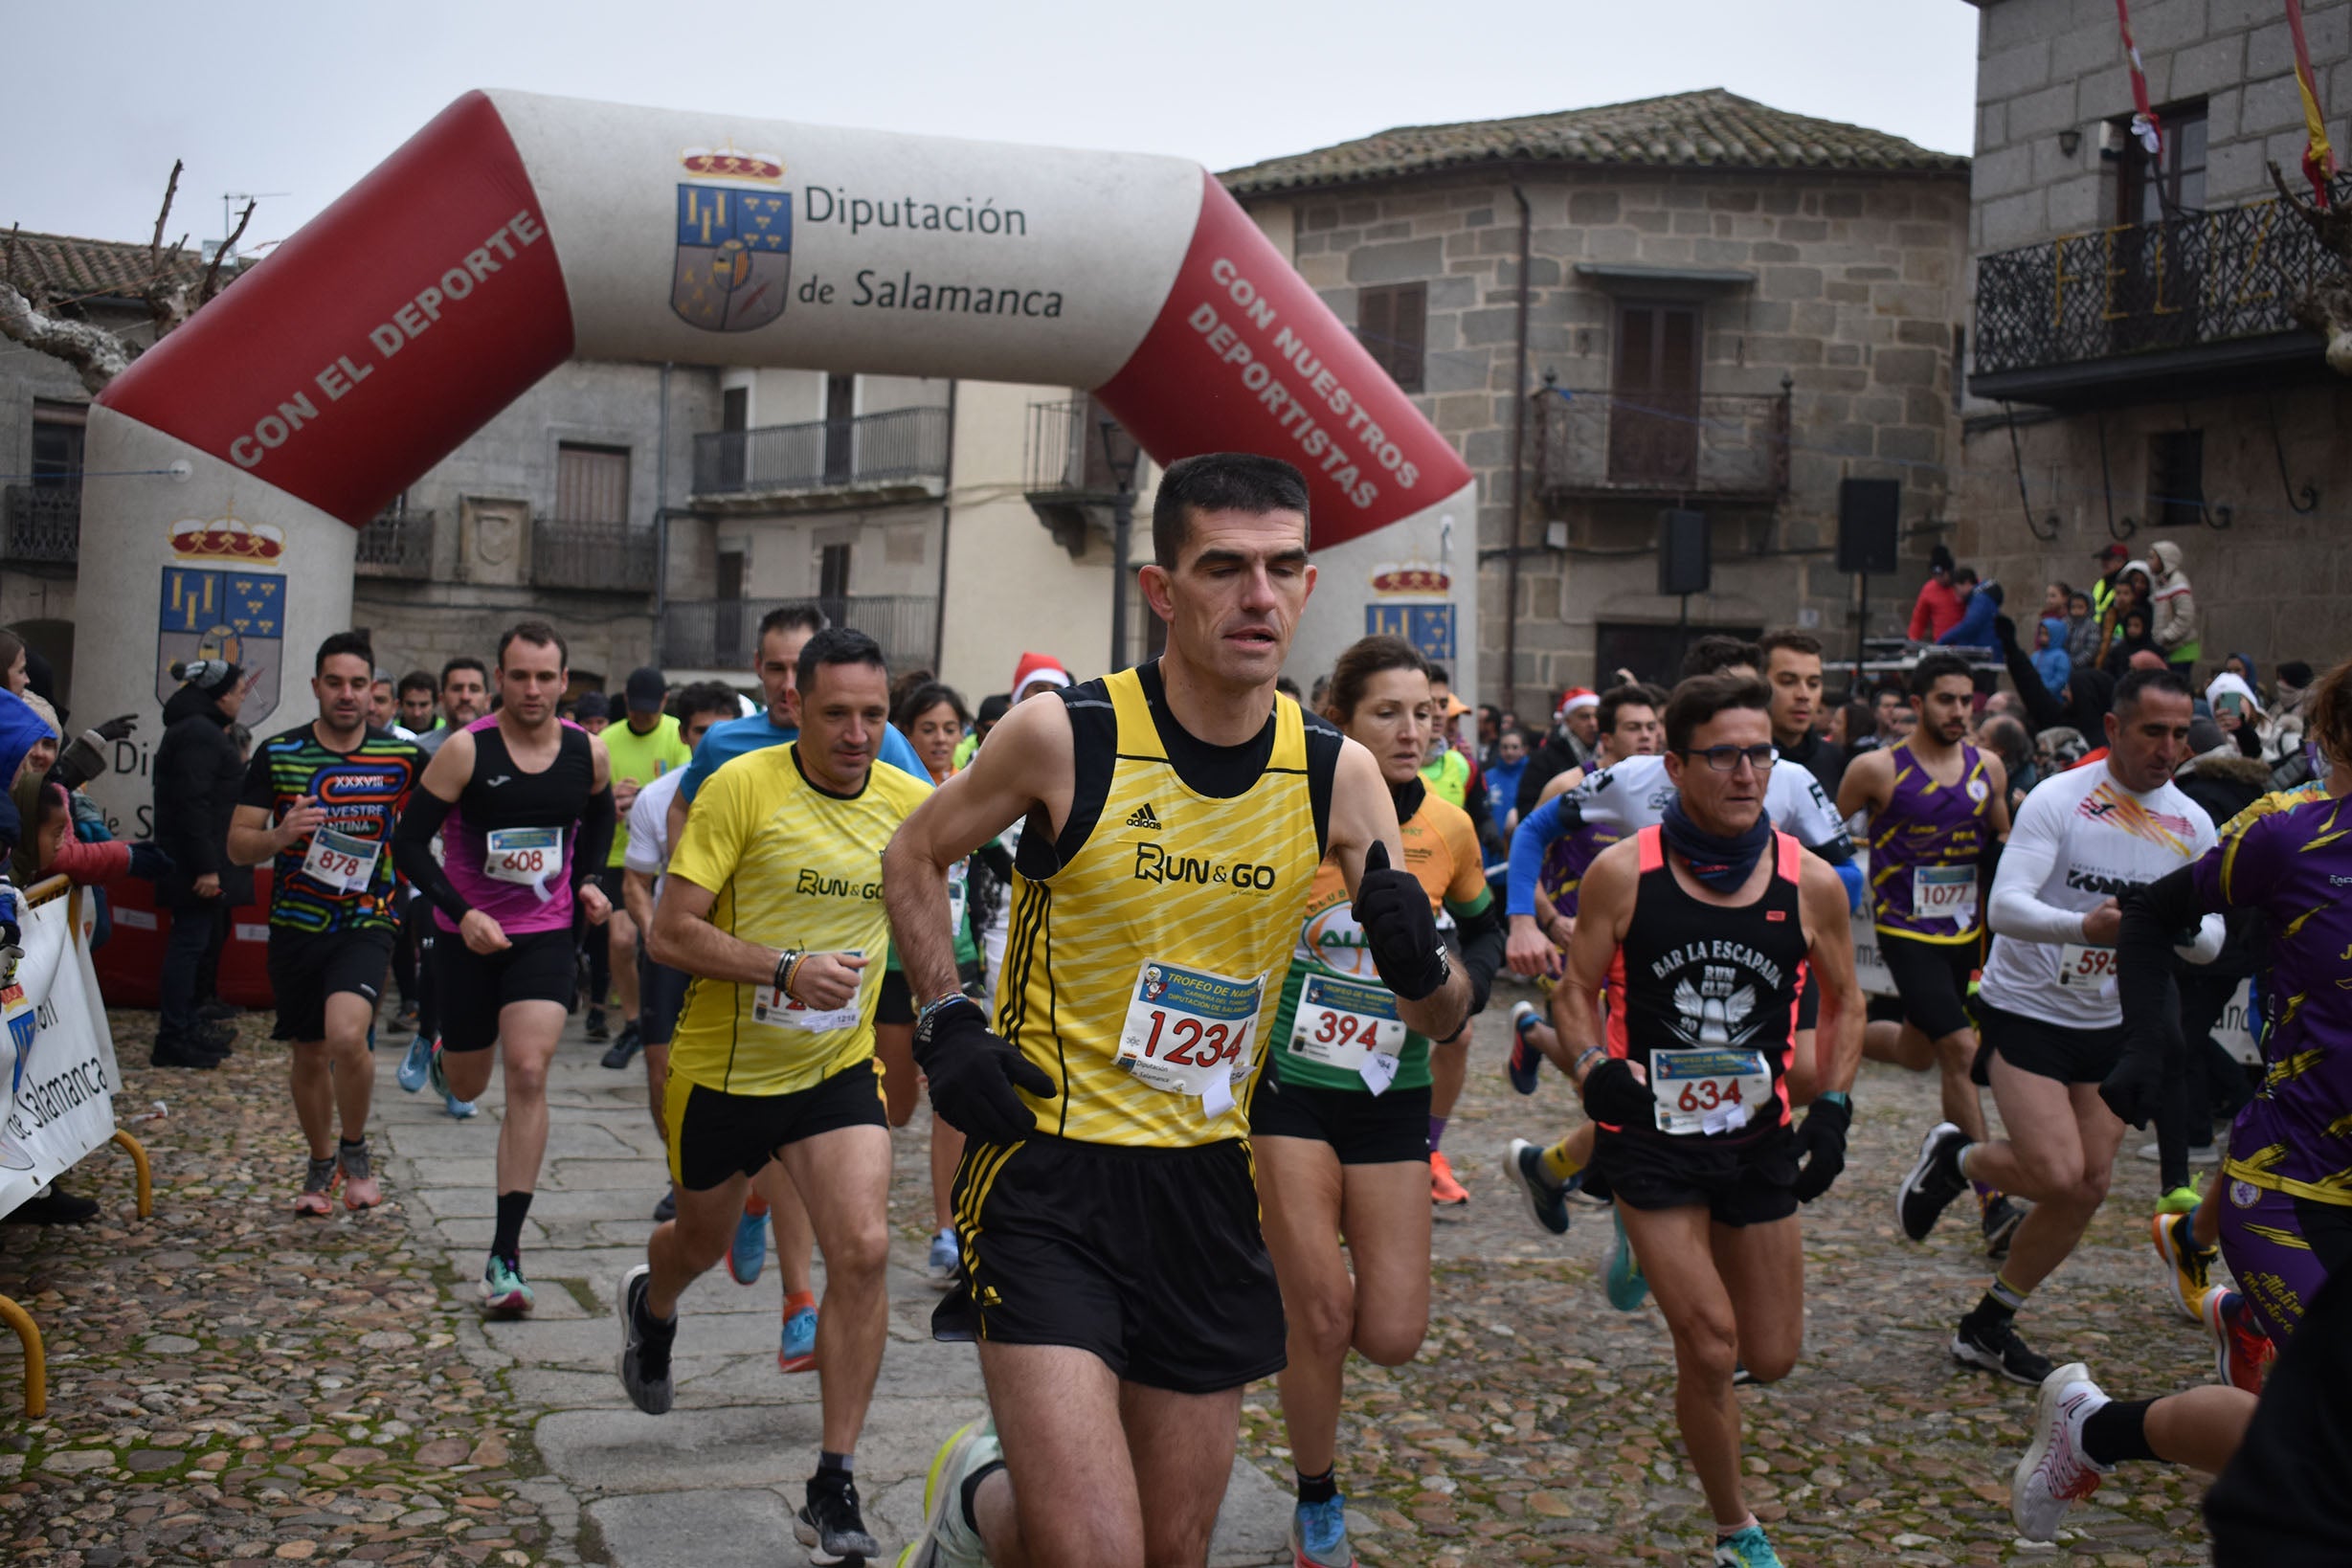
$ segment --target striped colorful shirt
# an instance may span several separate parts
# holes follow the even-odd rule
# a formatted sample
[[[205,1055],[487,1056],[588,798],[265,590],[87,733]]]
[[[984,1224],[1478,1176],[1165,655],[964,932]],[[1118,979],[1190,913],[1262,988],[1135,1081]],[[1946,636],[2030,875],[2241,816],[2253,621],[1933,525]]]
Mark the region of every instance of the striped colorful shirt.
[[[267,811],[273,825],[306,795],[327,815],[325,827],[274,858],[270,927],[315,934],[362,930],[395,930],[399,925],[391,845],[392,831],[427,761],[421,749],[380,728],[368,728],[358,748],[344,753],[320,743],[313,723],[276,735],[255,747],[238,803]],[[365,872],[348,885],[341,872],[355,863]]]

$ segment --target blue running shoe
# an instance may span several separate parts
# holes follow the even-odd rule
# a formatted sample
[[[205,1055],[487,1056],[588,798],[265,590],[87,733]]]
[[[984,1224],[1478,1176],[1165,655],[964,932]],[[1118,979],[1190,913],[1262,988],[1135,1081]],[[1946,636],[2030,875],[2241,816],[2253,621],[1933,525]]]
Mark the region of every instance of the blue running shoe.
[[[1638,1260],[1626,1235],[1621,1214],[1612,1209],[1614,1239],[1606,1263],[1604,1279],[1606,1295],[1611,1307],[1627,1313],[1638,1310],[1647,1297],[1648,1288]],[[1767,1546],[1765,1560],[1776,1562]]]
[[[478,1111],[474,1103],[458,1099],[450,1090],[443,1067],[441,1042],[437,1038],[431,1044],[427,1068],[427,1080],[434,1090],[442,1096],[447,1113],[454,1119],[465,1119],[473,1117]]]
[[[473,1102],[458,1100],[454,1095],[443,1091],[445,1110],[453,1119],[469,1119],[477,1114],[477,1107]]]
[[[419,1032],[410,1041],[394,1075],[401,1090],[414,1094],[424,1088],[428,1078],[432,1055],[432,1042]]]
[[[946,1227],[935,1233],[930,1243],[927,1259],[927,1278],[933,1285],[944,1289],[952,1284],[959,1262],[959,1252],[956,1235],[952,1227]]]
[[[1543,1022],[1543,1017],[1533,1004],[1523,1000],[1514,1004],[1512,1010],[1512,1038],[1507,1061],[1507,1073],[1512,1086],[1520,1095],[1531,1095],[1535,1091],[1543,1054],[1529,1038],[1531,1028]]]
[[[1334,1494],[1331,1499],[1317,1504],[1298,1503],[1294,1509],[1289,1540],[1294,1554],[1294,1568],[1358,1568],[1346,1534],[1345,1495]]]
[[[1714,1568],[1785,1568],[1758,1525],[1751,1524],[1733,1534],[1717,1537],[1713,1559]]]
[[[1509,1145],[1503,1162],[1505,1175],[1520,1187],[1538,1224],[1555,1236],[1567,1233],[1571,1221],[1566,1202],[1566,1189],[1553,1185],[1541,1166],[1542,1150],[1525,1139],[1513,1138]]]
[[[816,1348],[818,1313],[817,1308],[804,1306],[787,1314],[782,1323],[780,1347],[777,1359],[779,1371],[788,1374],[813,1371],[816,1366]]]
[[[767,1251],[769,1206],[754,1194],[748,1197],[745,1208],[739,1219],[727,1260],[728,1274],[739,1286],[750,1286],[760,1279]]]

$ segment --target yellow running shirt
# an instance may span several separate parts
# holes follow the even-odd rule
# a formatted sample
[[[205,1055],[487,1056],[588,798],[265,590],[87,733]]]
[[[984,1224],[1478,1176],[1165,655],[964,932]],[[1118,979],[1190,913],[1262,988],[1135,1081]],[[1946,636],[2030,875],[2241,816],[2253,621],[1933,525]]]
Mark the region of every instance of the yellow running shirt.
[[[1043,1099],[1025,1095],[1042,1133],[1112,1146],[1182,1147],[1245,1136],[1248,1092],[1278,1006],[1302,909],[1322,854],[1333,773],[1343,743],[1336,730],[1279,695],[1265,730],[1250,744],[1213,748],[1187,734],[1168,712],[1156,662],[1056,692],[1073,722],[1076,775],[1071,811],[1058,840],[1033,824],[1016,855],[1011,928],[996,1029],[1056,1081],[1060,1093]]]
[[[651,731],[641,736],[631,728],[625,717],[608,726],[601,735],[610,760],[610,776],[616,787],[625,781],[642,787],[670,771],[689,765],[692,753],[684,742],[677,719],[664,713]],[[614,867],[622,866],[628,842],[627,811],[620,812],[607,865]]]
[[[833,1013],[816,1013],[776,997],[770,988],[694,977],[672,1042],[669,1072],[695,1084],[730,1094],[771,1096],[805,1089],[874,1054],[874,1020],[890,934],[881,888],[881,855],[893,834],[930,793],[927,785],[887,765],[871,766],[863,791],[848,798],[828,794],[806,780],[795,743],[734,757],[711,775],[693,804],[668,872],[717,894],[709,918],[720,930],[773,949],[863,952],[869,959],[853,1003]]]

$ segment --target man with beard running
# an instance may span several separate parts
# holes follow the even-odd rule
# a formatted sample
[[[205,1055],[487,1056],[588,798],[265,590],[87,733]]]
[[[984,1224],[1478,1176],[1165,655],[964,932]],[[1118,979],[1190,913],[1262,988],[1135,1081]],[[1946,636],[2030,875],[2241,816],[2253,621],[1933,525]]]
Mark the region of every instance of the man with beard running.
[[[575,906],[592,925],[603,923],[610,909],[590,873],[606,862],[615,822],[608,759],[600,742],[556,714],[569,681],[567,645],[549,624],[527,619],[502,636],[498,648],[499,712],[456,729],[436,752],[399,822],[393,843],[400,870],[433,905],[437,934],[434,954],[440,1036],[432,1048],[431,1078],[444,1093],[468,1103],[489,1084],[496,1045],[504,1048],[506,1099],[498,1142],[495,1229],[479,1293],[493,1314],[529,1312],[534,1296],[520,1268],[519,1248],[548,1138],[547,1073],[576,988],[573,930]],[[442,836],[446,864],[432,854],[435,836]]]
[[[1853,760],[1837,799],[1842,818],[1867,814],[1878,949],[1895,983],[1904,1012],[1902,1058],[1910,1061],[1931,1047],[1940,1068],[1942,1119],[1980,1143],[1988,1135],[1979,1089],[1971,1078],[1980,1043],[1967,1011],[1968,997],[1983,946],[1982,898],[2009,825],[2006,771],[1998,757],[1964,743],[1975,687],[1966,661],[1946,652],[1922,658],[1909,676],[1919,722],[1909,738]],[[2024,1215],[2019,1207],[1980,1180],[1976,1185],[1983,1235],[1993,1256],[2005,1251]]]
[[[1374,967],[1404,1027],[1434,1041],[1452,1037],[1468,1014],[1471,982],[1448,964],[1425,890],[1402,865],[1396,804],[1373,756],[1276,691],[1282,662],[1311,588],[1305,479],[1290,464],[1249,454],[1206,454],[1173,463],[1159,482],[1141,592],[1169,631],[1162,659],[1014,707],[978,753],[910,818],[885,857],[885,887],[902,964],[922,1008],[915,1045],[936,1111],[970,1135],[956,1188],[963,1276],[934,1319],[935,1331],[975,1338],[994,1417],[952,1435],[930,1467],[925,1534],[900,1560],[909,1568],[1202,1564],[1237,1446],[1242,1388],[1285,1367],[1285,1315],[1261,1227],[1244,1114],[1311,882],[1327,851],[1337,863]],[[947,893],[948,868],[1021,818],[1029,821],[1015,861],[1013,936],[995,1024],[958,988]]]
[[[2013,1319],[2028,1295],[2068,1258],[2105,1196],[2124,1125],[2100,1097],[2099,1085],[2117,1065],[2124,1043],[2117,965],[2121,897],[2188,864],[2217,841],[2210,818],[2170,781],[2184,753],[2192,711],[2189,687],[2172,672],[2134,671],[2118,683],[2106,726],[2107,757],[2045,782],[2027,797],[1994,877],[1986,920],[1994,937],[1978,990],[1987,1074],[2007,1137],[1979,1141],[1949,1120],[1932,1129],[1897,1194],[1897,1216],[1908,1238],[1923,1243],[1945,1207],[1975,1180],[2033,1202],[1982,1298],[1960,1321],[1949,1347],[1954,1358],[2028,1386],[2044,1383],[2054,1364],[2017,1334]],[[2209,962],[2221,950],[2223,920],[2208,913],[2183,952],[2193,962]]]
[[[1779,1568],[1780,1560],[1743,1499],[1736,1370],[1766,1383],[1788,1374],[1803,1345],[1803,1258],[1796,1209],[1825,1192],[1842,1169],[1865,1015],[1854,973],[1846,885],[1829,866],[1769,825],[1764,776],[1776,770],[1767,688],[1752,678],[1712,675],[1683,682],[1667,706],[1665,759],[1674,790],[1659,823],[1602,852],[1585,875],[1564,977],[1554,998],[1555,1062],[1573,1079],[1599,1134],[1594,1156],[1673,1337],[1677,1367],[1675,1416],[1714,1520],[1716,1568]],[[1802,1124],[1793,1124],[1788,1076],[1795,1058],[1799,997],[1810,975],[1822,994],[1826,1050],[1815,1067],[1820,1086]],[[1615,1004],[1603,1037],[1598,1004],[1605,985]]]
[[[240,866],[274,861],[270,906],[268,967],[278,1018],[274,1038],[290,1042],[291,1089],[298,1120],[309,1146],[309,1166],[294,1208],[298,1214],[327,1216],[338,1183],[347,1208],[355,1211],[380,1204],[382,1192],[371,1171],[366,1130],[374,1079],[370,1035],[398,921],[390,845],[394,826],[426,762],[418,748],[368,722],[371,649],[359,634],[340,632],[320,644],[311,683],[320,717],[256,746],[228,835],[228,856]]]

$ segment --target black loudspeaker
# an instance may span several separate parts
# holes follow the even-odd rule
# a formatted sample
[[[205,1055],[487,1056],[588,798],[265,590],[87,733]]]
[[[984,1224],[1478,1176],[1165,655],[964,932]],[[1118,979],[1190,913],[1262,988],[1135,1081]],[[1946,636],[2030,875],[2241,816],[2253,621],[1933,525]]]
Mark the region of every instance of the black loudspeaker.
[[[1711,571],[1708,522],[1705,512],[1669,508],[1660,512],[1658,549],[1658,591],[1661,595],[1677,595],[1708,592]]]
[[[1837,571],[1848,574],[1893,575],[1898,573],[1898,535],[1901,494],[1899,481],[1848,478],[1841,482],[1839,497],[1839,527],[1836,560]]]

